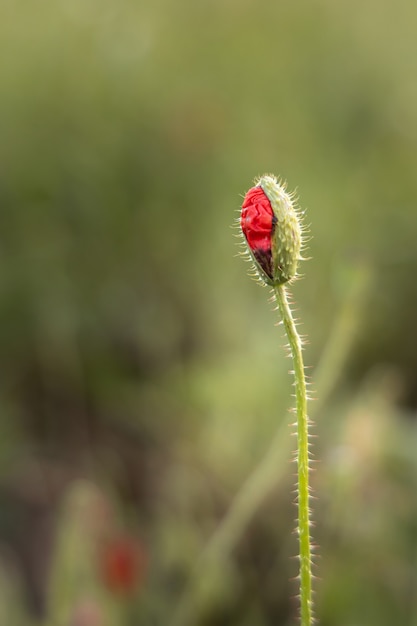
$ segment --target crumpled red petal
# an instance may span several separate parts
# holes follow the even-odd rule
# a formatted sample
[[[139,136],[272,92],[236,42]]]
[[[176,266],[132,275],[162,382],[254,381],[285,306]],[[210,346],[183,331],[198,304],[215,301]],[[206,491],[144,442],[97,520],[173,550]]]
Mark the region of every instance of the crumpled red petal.
[[[242,206],[241,219],[241,227],[249,246],[252,251],[259,249],[266,251],[270,250],[271,246],[271,238],[273,230],[273,226],[274,214],[270,202],[261,187],[255,187],[250,189],[246,195]]]
[[[269,200],[263,190],[260,186],[255,186],[249,190],[245,196],[242,206],[241,217],[241,228],[250,249],[256,259],[263,270],[268,276],[272,277],[272,263],[271,240],[274,228],[275,220],[274,214]]]

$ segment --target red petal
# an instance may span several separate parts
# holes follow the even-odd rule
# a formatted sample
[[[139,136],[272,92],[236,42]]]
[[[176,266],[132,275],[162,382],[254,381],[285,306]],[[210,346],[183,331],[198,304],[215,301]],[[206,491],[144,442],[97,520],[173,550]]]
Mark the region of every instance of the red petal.
[[[274,214],[270,202],[261,187],[257,186],[252,188],[248,191],[242,204],[241,221],[241,227],[245,237],[252,252],[259,250],[266,252],[270,251],[271,247],[271,238],[273,231],[273,223]]]
[[[255,186],[248,191],[245,196],[244,201],[242,205],[242,209],[252,204],[254,204],[258,201],[262,203],[264,201],[270,203],[264,192],[260,186]]]

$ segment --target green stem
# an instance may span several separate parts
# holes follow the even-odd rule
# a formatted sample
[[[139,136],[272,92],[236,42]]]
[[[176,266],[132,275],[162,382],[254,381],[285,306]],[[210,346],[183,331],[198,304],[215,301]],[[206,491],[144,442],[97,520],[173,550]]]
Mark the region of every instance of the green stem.
[[[313,620],[312,613],[312,587],[311,554],[310,522],[309,507],[309,446],[306,385],[302,351],[302,343],[295,324],[289,304],[285,284],[274,287],[275,296],[288,339],[293,363],[295,384],[297,440],[297,468],[298,518],[299,560],[300,608],[301,626],[311,626]]]

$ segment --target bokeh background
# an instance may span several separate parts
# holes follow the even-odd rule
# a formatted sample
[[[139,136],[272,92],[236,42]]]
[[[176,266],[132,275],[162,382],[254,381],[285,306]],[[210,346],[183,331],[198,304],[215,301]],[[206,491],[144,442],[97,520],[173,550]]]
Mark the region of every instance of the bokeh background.
[[[297,622],[294,479],[290,365],[268,292],[249,279],[232,230],[243,195],[256,175],[273,171],[296,189],[312,236],[302,278],[292,289],[303,332],[308,336],[305,357],[312,383],[314,432],[314,536],[320,557],[316,559],[316,615],[323,626],[417,625],[417,66],[416,7],[409,1],[266,0],[44,0],[37,2],[2,0],[0,10],[0,623],[12,626],[250,626],[289,625]]]

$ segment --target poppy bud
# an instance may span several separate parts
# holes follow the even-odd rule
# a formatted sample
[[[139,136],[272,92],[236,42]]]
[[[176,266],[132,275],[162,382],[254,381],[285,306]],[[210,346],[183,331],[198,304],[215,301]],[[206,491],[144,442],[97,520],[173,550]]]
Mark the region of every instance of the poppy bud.
[[[293,203],[291,195],[286,192],[284,186],[280,184],[274,176],[264,174],[246,194],[242,206],[240,224],[250,253],[260,276],[268,285],[276,286],[286,283],[295,277],[301,249],[302,239],[300,221]]]

